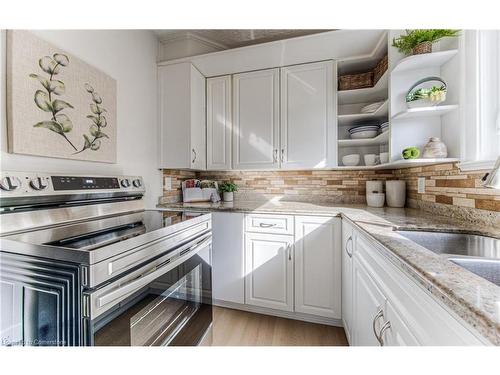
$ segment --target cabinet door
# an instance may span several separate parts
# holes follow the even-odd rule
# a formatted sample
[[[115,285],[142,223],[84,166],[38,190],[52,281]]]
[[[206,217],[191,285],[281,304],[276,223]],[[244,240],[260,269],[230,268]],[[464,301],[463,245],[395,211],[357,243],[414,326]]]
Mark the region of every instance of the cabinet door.
[[[341,255],[340,251],[341,239],[341,222],[340,218],[329,217],[295,216],[295,311],[332,318],[341,318]]]
[[[270,308],[287,311],[293,311],[293,236],[256,233],[245,233],[245,271],[246,275],[245,284],[246,291],[245,296],[246,304],[251,305]]]
[[[281,167],[290,169],[305,168],[323,168],[335,166],[337,150],[336,137],[336,116],[334,112],[334,86],[336,82],[332,61],[328,61],[281,68],[281,148],[280,153]]]
[[[234,169],[268,169],[279,168],[278,156],[279,140],[279,69],[271,69],[233,75],[233,82],[233,165]]]
[[[352,341],[354,346],[380,346],[377,336],[381,329],[384,321],[385,305],[386,300],[367,272],[358,260],[354,257],[353,268],[353,292],[354,325]]]
[[[213,233],[212,246],[212,266],[213,296],[214,300],[226,301],[243,304],[245,303],[244,296],[244,236],[243,232],[244,222],[244,214],[240,213],[232,213],[214,212],[212,215],[212,229]]]
[[[184,63],[165,66],[160,66],[158,71],[159,79],[159,103],[160,109],[159,113],[160,139],[160,168],[181,168],[186,169],[190,168],[192,157],[190,133],[191,133],[191,90],[190,85],[191,67],[189,63]]]
[[[352,258],[354,250],[354,236],[353,227],[343,219],[342,224],[342,249],[341,253],[342,261],[342,318],[345,332],[349,342],[351,342],[353,323],[353,269],[353,260]]]
[[[231,118],[231,76],[225,76],[207,79],[207,170],[231,170],[231,133],[232,129]]]
[[[206,102],[206,98],[205,77],[195,68],[191,64],[191,131],[190,135],[191,147],[191,163],[190,165],[192,169],[202,170],[206,170],[206,112],[205,108]]]

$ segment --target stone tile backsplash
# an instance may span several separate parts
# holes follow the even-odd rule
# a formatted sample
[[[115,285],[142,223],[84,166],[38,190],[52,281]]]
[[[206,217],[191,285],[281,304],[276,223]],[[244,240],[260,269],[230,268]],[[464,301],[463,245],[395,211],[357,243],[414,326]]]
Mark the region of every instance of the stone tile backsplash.
[[[166,203],[182,201],[181,182],[188,178],[211,179],[222,181],[231,180],[239,186],[239,190],[235,195],[235,199],[267,199],[277,196],[283,196],[287,199],[301,201],[323,201],[343,203],[365,203],[365,184],[367,180],[405,179],[407,183],[407,206],[443,213],[464,216],[473,215],[478,209],[490,212],[498,219],[500,208],[500,190],[482,188],[480,181],[485,171],[461,172],[455,163],[394,170],[355,170],[261,171],[204,171],[198,172],[179,170],[164,170],[163,175],[172,177],[172,190],[164,192],[161,202]],[[425,177],[425,193],[421,194],[417,192],[417,177]]]

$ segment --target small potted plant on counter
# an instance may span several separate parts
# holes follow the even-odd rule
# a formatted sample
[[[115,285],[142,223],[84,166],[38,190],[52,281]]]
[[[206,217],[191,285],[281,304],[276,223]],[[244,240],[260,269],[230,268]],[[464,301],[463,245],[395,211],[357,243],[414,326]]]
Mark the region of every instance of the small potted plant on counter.
[[[406,35],[402,35],[398,38],[394,38],[392,46],[398,48],[398,50],[406,55],[415,54],[432,53],[432,45],[444,37],[455,37],[459,35],[459,30],[447,29],[416,29],[414,30],[406,30]]]
[[[238,186],[237,185],[233,183],[228,181],[229,182],[224,182],[220,184],[219,189],[223,194],[223,201],[228,202],[232,202],[234,198],[234,194],[233,193],[238,190]]]

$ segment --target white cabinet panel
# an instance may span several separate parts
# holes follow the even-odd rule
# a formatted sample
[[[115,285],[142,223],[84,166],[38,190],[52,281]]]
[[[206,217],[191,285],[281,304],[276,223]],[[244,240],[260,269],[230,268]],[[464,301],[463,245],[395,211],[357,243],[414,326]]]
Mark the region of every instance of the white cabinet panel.
[[[332,217],[296,216],[295,221],[295,311],[298,312],[334,318],[341,318],[341,219]]]
[[[349,342],[351,342],[353,322],[353,275],[353,257],[355,246],[355,239],[352,225],[345,220],[342,220],[342,250],[341,252],[342,264],[342,318],[345,332]]]
[[[271,234],[253,233],[245,233],[245,270],[246,274],[245,285],[246,294],[245,295],[246,304],[288,311],[293,311],[293,236]]]
[[[334,86],[336,82],[336,72],[333,61],[328,61],[281,68],[281,148],[280,153],[281,167],[290,169],[311,168],[322,168],[336,166],[337,145],[336,140],[337,136],[335,107]]]
[[[353,344],[357,346],[380,346],[376,336],[382,327],[383,321],[383,316],[385,308],[385,298],[382,293],[377,287],[356,257],[353,263],[353,289],[354,311],[354,326],[352,338]]]
[[[160,168],[169,168],[198,169],[202,170],[206,168],[205,83],[205,78],[189,63],[177,64],[159,67],[159,97],[160,115],[159,119],[160,133]]]
[[[232,213],[216,212],[212,214],[212,229],[213,233],[212,256],[212,268],[213,298],[216,300],[244,304],[244,280],[245,276],[244,271],[244,237],[243,233],[244,223],[244,213]]]
[[[207,79],[207,170],[230,170],[232,166],[231,163],[231,136],[232,132],[231,113],[231,76],[224,76]]]
[[[279,68],[233,75],[233,169],[271,169],[279,167],[278,157],[279,139]]]
[[[205,77],[195,68],[191,64],[191,148],[192,155],[191,164],[191,169],[206,170],[206,96]]]

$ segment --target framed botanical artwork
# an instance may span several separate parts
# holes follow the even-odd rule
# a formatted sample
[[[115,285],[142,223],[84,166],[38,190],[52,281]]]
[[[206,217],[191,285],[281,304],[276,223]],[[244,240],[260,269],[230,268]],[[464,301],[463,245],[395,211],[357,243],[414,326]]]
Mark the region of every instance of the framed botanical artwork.
[[[116,113],[116,81],[108,75],[29,32],[16,30],[7,32],[7,119],[9,152],[13,153],[111,163],[116,163],[117,132]]]

